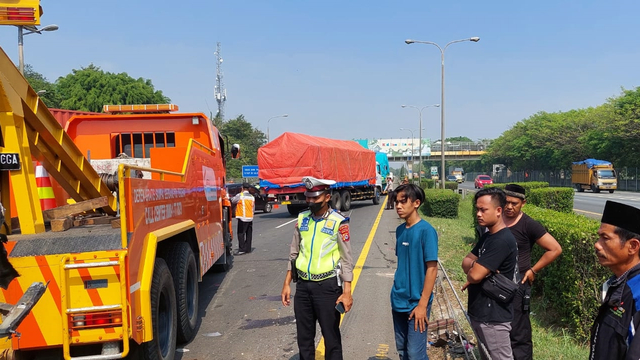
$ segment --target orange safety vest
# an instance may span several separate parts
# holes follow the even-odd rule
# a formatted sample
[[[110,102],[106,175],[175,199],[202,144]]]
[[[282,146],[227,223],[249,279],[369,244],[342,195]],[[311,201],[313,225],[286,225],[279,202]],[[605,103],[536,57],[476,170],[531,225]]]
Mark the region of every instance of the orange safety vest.
[[[237,204],[236,209],[236,218],[243,221],[248,222],[253,220],[255,203],[255,200],[253,196],[243,191],[243,192],[239,194],[240,198]]]

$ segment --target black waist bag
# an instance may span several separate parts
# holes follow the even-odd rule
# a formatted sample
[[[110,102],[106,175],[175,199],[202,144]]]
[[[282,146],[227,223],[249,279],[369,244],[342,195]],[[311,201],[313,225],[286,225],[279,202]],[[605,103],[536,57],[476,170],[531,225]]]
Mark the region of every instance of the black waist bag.
[[[507,303],[511,302],[518,288],[518,284],[512,280],[511,280],[502,274],[493,273],[486,278],[485,278],[481,284],[481,288],[485,295],[496,301],[503,303]]]

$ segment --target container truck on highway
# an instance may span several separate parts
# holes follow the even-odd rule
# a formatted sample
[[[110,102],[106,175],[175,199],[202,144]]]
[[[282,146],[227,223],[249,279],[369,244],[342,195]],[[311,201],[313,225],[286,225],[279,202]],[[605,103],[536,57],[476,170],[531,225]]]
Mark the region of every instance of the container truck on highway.
[[[572,163],[572,177],[571,175],[572,184],[576,187],[577,191],[582,192],[586,189],[591,189],[594,193],[598,193],[602,190],[607,190],[612,194],[617,188],[617,179],[616,172],[611,162],[593,159],[586,159],[586,160]]]
[[[65,119],[66,132],[5,53],[0,49],[0,176],[1,202],[5,205],[7,222],[0,229],[8,238],[6,248],[10,262],[20,274],[0,295],[0,302],[14,304],[32,283],[48,284],[43,295],[8,341],[0,342],[5,358],[28,359],[104,360],[123,358],[173,360],[177,344],[193,340],[199,321],[198,300],[198,283],[211,268],[228,269],[231,244],[231,205],[224,191],[227,158],[223,138],[207,117],[200,113],[170,113],[178,108],[172,104],[105,107],[105,113],[78,115]],[[48,178],[36,173],[32,159],[39,162],[65,193],[58,204],[44,211],[38,194],[54,191]],[[92,165],[94,161],[115,163],[115,172],[99,172]],[[148,162],[148,166],[130,165],[131,158]]]
[[[275,195],[279,204],[286,205],[290,214],[296,215],[302,210],[308,207],[304,194],[305,188],[301,178],[308,176],[337,181],[331,188],[331,204],[334,209],[348,211],[351,207],[351,202],[357,200],[372,200],[374,204],[379,204],[382,190],[382,178],[378,172],[375,152],[364,148],[354,141],[337,140],[296,133],[287,132],[258,149],[258,161],[260,186],[266,193]]]

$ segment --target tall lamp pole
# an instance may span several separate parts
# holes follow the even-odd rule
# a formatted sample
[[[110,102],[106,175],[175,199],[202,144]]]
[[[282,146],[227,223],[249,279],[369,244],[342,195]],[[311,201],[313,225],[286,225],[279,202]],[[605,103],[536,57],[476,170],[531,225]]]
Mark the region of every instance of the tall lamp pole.
[[[419,185],[421,188],[421,177],[422,155],[422,110],[429,107],[438,107],[441,105],[439,104],[435,104],[431,105],[428,105],[421,108],[411,105],[401,105],[402,108],[410,107],[411,108],[417,109],[419,112],[420,123],[419,132],[419,178],[418,176],[419,181]]]
[[[477,42],[481,39],[478,36],[465,39],[455,40],[448,43],[442,49],[436,42],[413,40],[409,39],[405,40],[406,44],[420,43],[421,44],[428,44],[436,46],[441,51],[441,163],[442,179],[444,179],[445,173],[445,100],[445,63],[444,59],[445,52],[448,46],[454,43],[469,41]],[[445,187],[445,182],[441,181],[443,190]]]
[[[414,150],[414,145],[415,147],[414,140],[414,135],[412,130],[407,128],[400,128],[400,130],[406,130],[411,132],[411,153],[412,173],[413,171],[413,164],[415,163]]]
[[[58,30],[59,26],[52,24],[39,29],[30,26],[26,29],[30,31],[24,32],[25,26],[18,26],[18,40],[19,62],[19,70],[22,75],[24,75],[24,64],[23,41],[23,36],[35,33],[41,34],[42,31],[54,31]]]
[[[281,117],[284,118],[288,117],[288,114],[282,114],[284,115],[280,115],[272,117],[268,120],[267,132],[268,140],[267,142],[271,142],[270,141],[269,124],[272,119],[279,118]]]

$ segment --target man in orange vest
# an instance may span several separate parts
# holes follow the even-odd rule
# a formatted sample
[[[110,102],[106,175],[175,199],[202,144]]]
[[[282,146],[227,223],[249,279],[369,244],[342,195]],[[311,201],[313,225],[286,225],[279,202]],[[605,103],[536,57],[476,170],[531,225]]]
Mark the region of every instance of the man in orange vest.
[[[255,206],[255,200],[249,191],[251,185],[245,182],[242,186],[243,187],[243,191],[234,196],[231,201],[236,207],[237,231],[239,247],[237,255],[241,255],[251,252],[252,234],[252,225]]]

